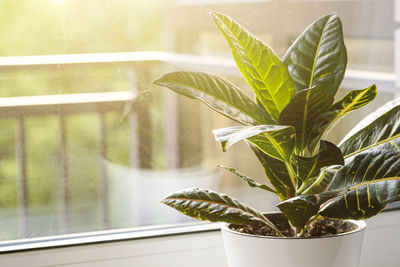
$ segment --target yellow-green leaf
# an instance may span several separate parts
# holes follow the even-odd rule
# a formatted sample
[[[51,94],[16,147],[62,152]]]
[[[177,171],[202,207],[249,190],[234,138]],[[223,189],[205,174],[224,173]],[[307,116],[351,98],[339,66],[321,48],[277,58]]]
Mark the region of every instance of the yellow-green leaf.
[[[197,188],[192,188],[172,193],[163,199],[161,202],[191,217],[201,220],[206,220],[214,222],[216,221],[237,224],[249,224],[257,222],[260,222],[275,230],[278,235],[282,236],[282,235],[273,223],[258,211],[242,203],[235,199],[224,194],[218,193],[210,190]]]
[[[200,72],[194,72],[180,71],[165,74],[154,82],[155,84],[166,87],[182,95],[199,100],[208,106],[221,114],[234,120],[242,124],[248,125],[267,124],[274,122],[267,112],[266,112],[254,102],[241,90],[232,83],[214,75]]]
[[[271,117],[277,121],[280,113],[296,92],[294,83],[290,77],[286,66],[275,53],[272,49],[268,47],[265,43],[256,37],[247,30],[232,19],[220,13],[214,12],[212,17],[217,26],[224,36],[231,48],[234,59],[239,69],[257,97],[271,116]]]
[[[253,144],[268,155],[279,160],[288,162],[294,147],[294,141],[295,137],[294,128],[290,126],[270,125],[259,125],[255,126],[235,126],[213,130],[216,140],[221,143],[222,149],[225,151],[234,144],[243,140],[247,140]]]
[[[375,84],[365,89],[358,90],[354,90],[350,92],[340,100],[331,107],[325,112],[320,115],[317,119],[311,131],[309,149],[312,151],[320,139],[325,137],[329,132],[330,129],[350,112],[357,109],[362,107],[371,102],[376,96],[377,92]]]

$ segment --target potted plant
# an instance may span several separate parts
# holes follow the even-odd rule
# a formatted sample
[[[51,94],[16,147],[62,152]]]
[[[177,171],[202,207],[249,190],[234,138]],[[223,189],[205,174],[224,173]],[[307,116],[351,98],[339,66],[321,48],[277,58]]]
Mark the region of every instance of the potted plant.
[[[276,194],[282,202],[277,205],[281,212],[277,214],[264,214],[226,195],[205,189],[193,188],[172,193],[161,201],[189,216],[202,220],[217,221],[228,223],[222,227],[229,266],[278,266],[282,267],[295,266],[347,266],[358,266],[364,225],[361,221],[377,214],[390,203],[400,200],[400,100],[393,100],[365,118],[348,133],[338,146],[325,140],[326,135],[338,121],[350,112],[371,102],[376,97],[376,85],[352,91],[335,103],[334,97],[344,77],[347,61],[347,52],[344,44],[341,21],[335,13],[320,18],[308,27],[294,42],[281,60],[267,45],[232,19],[220,13],[211,13],[212,18],[230,45],[237,66],[255,94],[254,101],[234,84],[212,74],[180,71],[166,74],[154,82],[178,93],[201,101],[216,111],[241,125],[214,130],[215,139],[220,142],[224,151],[239,141],[245,141],[261,163],[271,186],[260,183],[232,168],[224,167],[235,174],[250,186]]]

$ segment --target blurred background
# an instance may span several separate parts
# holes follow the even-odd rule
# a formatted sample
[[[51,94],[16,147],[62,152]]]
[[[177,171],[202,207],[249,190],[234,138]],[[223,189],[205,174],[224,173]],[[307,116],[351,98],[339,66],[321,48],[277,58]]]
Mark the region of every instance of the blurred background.
[[[374,83],[378,85],[378,97],[376,101],[342,121],[330,136],[330,140],[338,142],[352,125],[377,107],[398,95],[395,83],[395,1],[391,0],[201,0],[29,0],[2,0],[0,6],[0,241],[113,229],[174,224],[194,221],[158,203],[169,191],[195,186],[210,188],[231,194],[253,206],[266,210],[273,209],[278,200],[256,189],[248,189],[245,184],[226,172],[216,169],[218,164],[231,166],[260,182],[266,182],[262,168],[244,144],[235,145],[229,152],[222,153],[211,133],[212,129],[235,124],[194,101],[178,96],[164,89],[152,85],[151,81],[167,71],[184,69],[209,72],[225,77],[239,86],[251,96],[251,91],[235,67],[227,44],[210,19],[208,12],[218,11],[231,16],[266,42],[281,56],[306,26],[319,17],[335,11],[342,19],[348,52],[348,72],[338,97],[350,90],[364,88]]]

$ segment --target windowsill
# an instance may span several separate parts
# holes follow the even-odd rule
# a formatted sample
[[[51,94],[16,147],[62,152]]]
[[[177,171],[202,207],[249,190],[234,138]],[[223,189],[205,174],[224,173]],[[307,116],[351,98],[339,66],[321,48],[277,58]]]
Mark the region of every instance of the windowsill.
[[[35,239],[23,245],[21,241],[12,243],[8,242],[6,247],[3,242],[1,249],[3,253],[0,257],[0,266],[81,266],[89,267],[110,266],[165,266],[186,267],[189,261],[191,267],[210,266],[227,267],[219,224],[193,224],[180,227],[168,227],[150,228],[140,231],[129,230],[100,232],[82,235],[61,237],[50,239]],[[400,210],[386,212],[367,221],[368,225],[365,235],[360,267],[371,267],[378,266],[384,262],[386,267],[392,267],[399,266],[395,246],[400,228],[399,220],[400,216]],[[382,246],[383,241],[386,245]]]
[[[191,223],[171,225],[152,226],[136,228],[130,228],[115,230],[92,232],[77,234],[63,235],[51,237],[47,237],[27,239],[22,239],[14,241],[8,241],[0,242],[0,254],[14,253],[46,249],[63,248],[65,247],[80,246],[118,242],[130,241],[153,238],[159,238],[163,237],[184,235],[200,233],[219,232],[221,223],[203,223]],[[384,213],[396,210],[400,210],[400,202],[390,204],[384,211]],[[380,216],[378,215],[374,220]]]
[[[26,239],[22,239],[14,241],[10,241],[0,242],[0,254],[21,252],[53,248],[58,248],[76,246],[80,246],[106,243],[113,242],[138,240],[148,238],[155,238],[187,234],[204,233],[220,230],[220,223],[192,223],[190,224],[186,224],[143,227],[127,229],[92,232],[80,234],[62,235],[53,237],[49,237]]]

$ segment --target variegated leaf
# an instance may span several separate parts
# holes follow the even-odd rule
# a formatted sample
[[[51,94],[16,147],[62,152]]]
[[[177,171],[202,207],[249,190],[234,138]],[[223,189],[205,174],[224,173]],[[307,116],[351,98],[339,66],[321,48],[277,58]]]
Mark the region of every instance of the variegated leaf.
[[[291,224],[297,227],[302,228],[306,225],[310,218],[318,214],[320,210],[320,206],[335,197],[339,196],[339,191],[335,191],[331,192],[326,192],[319,194],[312,194],[300,195],[287,200],[278,204],[278,208],[284,213],[286,218],[291,222]]]
[[[390,203],[400,200],[400,152],[396,146],[384,144],[376,148],[365,151],[346,159],[346,164],[337,171],[332,178],[326,191],[321,193],[313,194],[309,194],[311,190],[304,191],[302,195],[291,200],[301,199],[303,201],[312,202],[320,208],[319,214],[326,217],[337,219],[365,219],[375,215]],[[309,205],[305,202],[303,205]]]
[[[384,114],[400,105],[400,97],[387,102],[376,110],[375,111],[370,113],[365,117],[355,126],[349,131],[343,139],[342,142],[346,141],[348,139],[359,131],[367,126],[376,120],[381,116]]]
[[[296,147],[298,152],[301,153],[305,150],[308,143],[311,131],[318,116],[328,110],[334,100],[333,96],[324,92],[324,88],[314,87],[314,88],[303,90],[297,93],[290,102],[284,109],[280,115],[279,120],[280,124],[294,126],[296,130]]]
[[[251,143],[247,142],[250,147],[253,151],[262,165],[264,169],[266,175],[268,179],[273,186],[275,190],[277,195],[281,200],[285,200],[294,196],[295,194],[295,186],[292,182],[286,166],[282,161],[275,159],[269,156],[253,145]]]
[[[399,142],[400,134],[400,99],[397,99],[386,104],[368,116],[357,125],[354,128],[343,140],[339,145],[339,146],[342,151],[345,158],[347,158],[367,150],[376,148],[381,145]]]
[[[264,184],[261,184],[257,182],[251,178],[245,175],[233,168],[228,167],[220,165],[218,167],[224,168],[225,169],[231,172],[243,180],[246,181],[249,186],[255,188],[259,188],[276,194],[276,191],[268,186]]]
[[[331,128],[343,118],[350,112],[357,109],[362,107],[369,103],[375,98],[377,93],[375,84],[365,89],[359,90],[354,90],[350,92],[325,112],[321,114],[317,119],[311,131],[309,150],[313,150],[315,148],[318,142],[321,138],[325,138]]]
[[[377,179],[400,176],[400,152],[398,149],[399,144],[393,143],[395,145],[385,144],[380,146],[375,149],[371,149],[357,154],[346,159],[345,165],[338,170],[334,176],[328,188],[328,191],[347,188],[364,182],[373,181]]]
[[[273,119],[277,121],[280,113],[296,92],[294,83],[290,77],[285,65],[275,53],[275,52],[260,40],[232,19],[215,11],[212,15],[213,20],[228,42],[231,48],[234,59],[239,69],[244,77],[259,99]]]
[[[326,202],[322,207],[319,214],[326,217],[336,219],[354,219],[358,220],[370,218],[378,213],[391,203],[400,200],[400,177],[386,177],[388,178],[377,179],[360,183],[352,186],[340,191],[340,194]]]
[[[321,140],[320,149],[319,153],[314,156],[310,158],[302,157],[295,155],[293,157],[293,161],[294,161],[298,171],[298,176],[301,180],[305,182],[309,180],[310,178],[318,176],[320,172],[321,168],[333,165],[344,165],[344,160],[342,154],[339,148],[334,144],[324,140]]]
[[[258,211],[250,207],[245,205],[237,200],[224,194],[218,193],[210,190],[197,188],[188,189],[172,193],[162,200],[163,203],[191,217],[201,220],[206,220],[214,222],[219,221],[236,224],[250,224],[260,222],[275,230],[280,236],[281,234],[274,224]]]
[[[182,95],[199,100],[211,108],[225,116],[230,118],[242,124],[249,125],[265,124],[274,123],[269,114],[262,109],[254,102],[241,90],[233,84],[221,78],[211,74],[196,72],[179,71],[168,73],[155,81],[154,83],[161,86],[166,87]]]
[[[319,210],[319,206],[313,202],[308,200],[297,197],[298,198],[292,198],[278,204],[277,206],[282,212],[291,224],[291,225],[299,228],[303,228],[311,217],[317,214]]]
[[[255,126],[236,126],[213,130],[216,140],[221,143],[222,149],[225,151],[234,144],[243,140],[247,140],[253,144],[265,153],[274,158],[288,162],[294,146],[294,139],[295,137],[294,128],[290,126],[270,125],[259,125]]]
[[[393,145],[387,144],[382,144],[374,149],[370,149],[357,154],[346,159],[346,164],[336,172],[328,188],[328,191],[339,191],[340,193],[337,197],[324,204],[322,215],[330,217],[344,218],[363,219],[373,216],[390,203],[399,200],[399,196],[400,158],[400,152],[398,149],[398,143],[393,143]],[[339,207],[347,207],[340,214],[338,211]]]
[[[297,91],[317,86],[324,88],[326,92],[333,96],[337,91],[343,79],[347,63],[347,54],[343,39],[342,25],[340,20],[336,14],[330,14],[319,19],[309,26],[296,40],[288,50],[284,58],[284,62],[288,67],[289,72],[292,78],[295,82]]]

